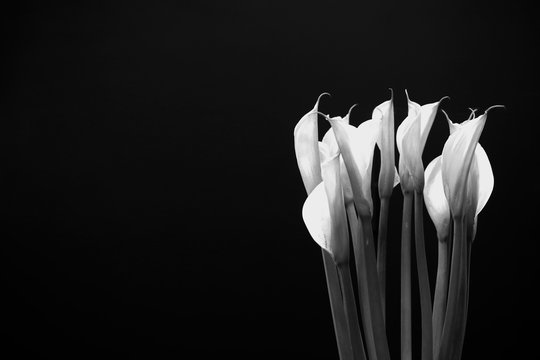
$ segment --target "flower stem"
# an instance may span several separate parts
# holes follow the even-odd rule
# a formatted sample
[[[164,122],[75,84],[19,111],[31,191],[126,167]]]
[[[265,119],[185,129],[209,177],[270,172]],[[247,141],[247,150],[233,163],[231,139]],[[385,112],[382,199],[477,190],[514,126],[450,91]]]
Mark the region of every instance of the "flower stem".
[[[341,288],[337,268],[334,261],[329,253],[323,249],[321,249],[325,271],[331,310],[335,333],[339,356],[340,360],[353,360],[350,335],[348,329],[347,321],[341,293]]]
[[[382,197],[380,200],[380,211],[378,232],[377,251],[377,272],[379,281],[381,296],[381,303],[383,315],[384,322],[386,318],[386,280],[387,246],[387,231],[388,223],[389,203],[390,197]]]
[[[422,335],[421,352],[421,360],[433,360],[433,343],[432,320],[432,312],[431,291],[429,282],[429,278],[424,239],[423,216],[423,192],[414,191],[414,202],[415,214],[414,218],[415,224],[415,245],[419,286],[421,313],[421,331]]]
[[[411,221],[413,197],[413,192],[403,192],[404,200],[403,204],[401,246],[401,333],[401,360],[412,360],[412,322],[411,315],[412,311],[411,296]]]
[[[350,225],[351,231],[357,276],[358,288],[362,321],[366,342],[367,351],[369,359],[377,360],[377,355],[374,336],[371,311],[368,293],[368,284],[364,248],[362,241],[364,236],[360,236],[361,229],[355,209],[353,204],[351,203],[346,206],[348,220]]]
[[[377,356],[378,360],[390,360],[390,357],[383,315],[380,290],[377,273],[373,232],[371,221],[371,217],[365,216],[360,218],[363,232],[365,251],[364,250],[368,282],[368,294],[370,305]]]
[[[360,329],[354,292],[352,282],[349,265],[348,263],[338,266],[338,273],[340,278],[343,301],[348,328],[350,336],[352,353],[355,360],[366,360],[365,351]]]
[[[433,330],[433,353],[437,354],[440,344],[444,321],[444,316],[446,311],[446,307],[448,286],[449,258],[448,254],[449,248],[449,243],[448,238],[443,238],[438,240],[438,261],[436,283],[434,298],[434,302],[432,322]]]
[[[463,344],[463,338],[465,329],[464,316],[466,308],[467,269],[467,244],[465,223],[463,218],[454,218],[454,225],[453,244],[451,260],[450,276],[448,292],[448,299],[439,352],[437,360],[452,360],[460,358]]]

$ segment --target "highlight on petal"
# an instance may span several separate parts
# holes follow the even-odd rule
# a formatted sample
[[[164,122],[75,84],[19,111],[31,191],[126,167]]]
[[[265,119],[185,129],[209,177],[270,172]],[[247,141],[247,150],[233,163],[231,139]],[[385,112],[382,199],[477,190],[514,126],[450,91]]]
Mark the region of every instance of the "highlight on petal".
[[[302,211],[302,216],[309,233],[315,242],[323,249],[331,253],[330,245],[331,233],[332,228],[328,198],[326,192],[324,184],[321,182],[310,193],[304,203]]]
[[[466,196],[468,201],[466,207],[467,220],[469,225],[469,236],[474,240],[476,231],[477,219],[479,214],[485,206],[494,188],[494,178],[490,162],[485,151],[480,144],[478,144],[472,161],[467,185]]]
[[[434,224],[437,231],[438,238],[441,242],[448,237],[450,228],[449,227],[451,218],[449,205],[444,192],[442,177],[441,166],[442,156],[438,156],[426,167],[425,174],[425,184],[423,192],[426,208],[431,219]]]
[[[475,215],[476,216],[480,213],[485,206],[491,195],[493,191],[494,187],[494,177],[491,165],[487,154],[482,146],[478,144],[475,150],[475,156],[478,172],[477,178],[478,186],[478,201],[476,206]]]
[[[399,173],[402,187],[407,190],[411,191],[415,188],[421,189],[423,185],[423,176],[424,171],[421,157],[420,138],[421,123],[420,119],[421,113],[421,109],[419,105],[413,102],[408,99],[408,115],[400,125],[397,130],[396,137],[396,142],[400,156],[399,161]]]
[[[403,155],[403,147],[404,139],[406,136],[409,140],[412,136],[414,138],[415,142],[419,142],[420,136],[420,124],[418,124],[418,129],[411,132],[411,127],[420,119],[421,113],[421,109],[420,105],[414,102],[410,101],[407,93],[408,107],[408,114],[407,116],[398,127],[396,134],[396,144],[398,148],[398,152]]]
[[[449,97],[445,96],[438,101],[433,103],[422,105],[420,110],[421,114],[420,119],[421,119],[420,132],[420,148],[422,154],[430,131],[438,109],[440,104],[444,99]]]
[[[302,117],[294,129],[294,143],[297,162],[305,188],[308,194],[322,181],[320,169],[320,162],[318,144],[318,125],[317,121],[318,113],[318,107],[320,99],[323,95],[328,95],[328,93],[323,93],[318,98],[313,109]]]
[[[339,151],[329,158],[321,164],[323,182],[326,192],[330,212],[331,224],[331,234],[329,246],[331,254],[333,255],[334,260],[337,264],[346,263],[349,257],[349,241],[347,223],[341,180]]]

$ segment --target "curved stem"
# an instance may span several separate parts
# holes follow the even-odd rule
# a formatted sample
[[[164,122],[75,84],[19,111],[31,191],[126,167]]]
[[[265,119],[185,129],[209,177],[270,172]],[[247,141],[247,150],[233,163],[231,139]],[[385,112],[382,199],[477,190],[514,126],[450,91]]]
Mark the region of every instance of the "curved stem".
[[[415,245],[419,286],[421,313],[421,331],[422,335],[421,352],[421,356],[422,360],[433,360],[433,345],[432,320],[432,312],[431,291],[429,282],[429,278],[424,239],[423,216],[423,196],[422,192],[415,192],[414,197],[414,204],[415,214],[414,218],[415,224]]]
[[[412,360],[412,322],[411,315],[412,311],[411,296],[411,219],[413,194],[410,192],[404,192],[403,212],[402,216],[401,253],[401,336],[401,360]]]

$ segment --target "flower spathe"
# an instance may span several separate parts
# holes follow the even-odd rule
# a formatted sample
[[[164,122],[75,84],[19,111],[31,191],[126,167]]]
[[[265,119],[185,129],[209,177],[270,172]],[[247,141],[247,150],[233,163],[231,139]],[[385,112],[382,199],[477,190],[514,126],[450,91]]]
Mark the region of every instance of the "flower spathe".
[[[357,127],[351,126],[343,117],[326,117],[330,123],[343,158],[344,163],[349,177],[354,201],[356,209],[361,216],[371,216],[373,211],[373,203],[371,193],[371,178],[374,148],[379,135],[381,122],[379,120],[371,119],[362,123]]]
[[[319,246],[331,254],[337,264],[348,262],[348,232],[347,232],[343,183],[346,188],[345,193],[351,193],[350,184],[347,174],[342,165],[343,161],[340,156],[339,149],[332,129],[328,130],[322,141],[318,141],[318,126],[317,122],[319,101],[324,92],[319,97],[313,109],[301,118],[295,128],[294,136],[297,161],[308,196],[304,204],[302,212],[304,221],[311,236]],[[349,114],[342,119],[348,124]]]
[[[450,130],[450,135],[444,146],[442,155],[434,159],[426,168],[425,177],[426,181],[424,191],[424,196],[427,210],[437,230],[439,239],[445,238],[449,232],[449,224],[452,217],[466,217],[467,222],[472,229],[472,237],[474,237],[477,216],[486,204],[494,188],[494,177],[489,159],[485,151],[478,141],[486,121],[487,111],[479,117],[469,119],[460,124],[453,123],[447,117]]]
[[[381,129],[377,140],[377,144],[381,152],[381,165],[378,182],[379,194],[380,198],[388,198],[391,196],[393,189],[399,182],[399,176],[395,164],[395,149],[394,144],[395,140],[394,119],[393,96],[393,92],[391,89],[391,99],[384,102],[379,105],[373,110],[372,119],[379,120]]]
[[[424,169],[422,161],[422,154],[437,111],[440,104],[444,97],[440,101],[420,106],[418,103],[411,101],[407,92],[408,111],[408,115],[398,128],[396,135],[396,144],[400,155],[399,164],[399,174],[402,187],[405,191],[422,191],[424,184]]]
[[[318,124],[317,122],[319,101],[323,95],[329,95],[328,93],[324,93],[319,96],[316,102],[313,109],[303,116],[294,128],[294,145],[297,162],[306,191],[309,194],[322,180],[320,165],[319,149],[318,142]]]
[[[337,148],[332,148],[325,143],[319,143],[321,160],[321,172],[323,181],[310,193],[304,204],[302,212],[303,218],[307,228],[316,243],[331,254],[336,264],[342,264],[347,263],[349,255],[348,236],[343,192],[341,184],[341,177],[339,151]]]

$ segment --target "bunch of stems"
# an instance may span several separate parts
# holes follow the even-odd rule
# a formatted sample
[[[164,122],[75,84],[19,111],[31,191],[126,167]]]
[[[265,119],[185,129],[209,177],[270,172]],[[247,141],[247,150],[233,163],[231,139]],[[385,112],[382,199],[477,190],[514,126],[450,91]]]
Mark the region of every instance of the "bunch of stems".
[[[411,286],[412,268],[412,255],[416,258],[420,306],[421,338],[420,356],[422,360],[460,360],[464,337],[467,311],[470,262],[471,237],[463,219],[453,219],[453,233],[438,240],[438,262],[433,303],[424,240],[424,204],[422,191],[403,191],[403,201],[401,243],[401,299],[400,304],[401,326],[401,360],[413,360],[412,331],[412,293]],[[353,202],[346,205],[349,232],[352,244],[355,268],[351,269],[348,262],[337,266],[328,252],[322,250],[339,355],[341,360],[390,360],[386,326],[386,258],[390,197],[380,199],[378,231],[375,243],[371,216],[360,215]],[[412,241],[414,235],[414,255]],[[358,286],[352,285],[355,280]]]

